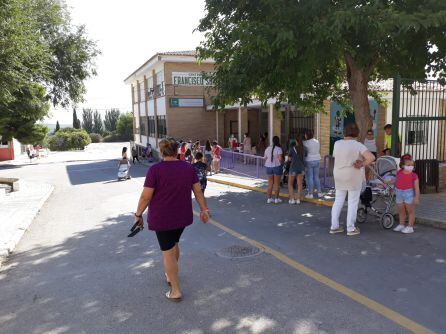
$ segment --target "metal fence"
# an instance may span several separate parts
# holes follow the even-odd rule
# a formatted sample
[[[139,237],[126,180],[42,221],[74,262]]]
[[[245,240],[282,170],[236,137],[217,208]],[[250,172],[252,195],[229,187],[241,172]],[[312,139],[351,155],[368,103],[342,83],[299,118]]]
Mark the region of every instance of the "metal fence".
[[[393,112],[392,123],[397,126],[393,126],[392,150],[394,155],[399,155],[407,153],[411,154],[415,160],[434,159],[442,162],[446,162],[446,86],[442,85],[437,80],[428,80],[424,82],[420,82],[409,79],[395,78],[394,83]]]
[[[264,170],[264,160],[263,156],[261,156],[246,154],[226,150],[222,150],[221,156],[222,158],[220,162],[220,168],[229,170],[233,173],[240,175],[249,177],[253,177],[262,179],[266,179],[266,174]]]

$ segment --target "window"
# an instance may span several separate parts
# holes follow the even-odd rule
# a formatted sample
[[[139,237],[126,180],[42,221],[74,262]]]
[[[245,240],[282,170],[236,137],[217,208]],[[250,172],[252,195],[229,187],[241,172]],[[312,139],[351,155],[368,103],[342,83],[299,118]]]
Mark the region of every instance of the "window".
[[[148,136],[150,137],[154,137],[156,136],[155,129],[155,117],[153,116],[149,116],[148,119]]]
[[[157,116],[158,135],[159,138],[166,138],[167,134],[166,123],[166,116]]]
[[[154,97],[153,77],[148,77],[147,80],[148,99],[153,99]]]
[[[409,122],[407,123],[406,132],[406,145],[425,145],[427,142],[426,138],[427,132],[427,122]]]
[[[0,138],[0,148],[6,148],[10,147],[8,145],[8,140],[4,139],[3,140],[1,135]]]
[[[157,97],[160,97],[165,95],[164,80],[164,71],[162,70],[156,73],[156,78],[157,84],[155,88],[155,92]]]

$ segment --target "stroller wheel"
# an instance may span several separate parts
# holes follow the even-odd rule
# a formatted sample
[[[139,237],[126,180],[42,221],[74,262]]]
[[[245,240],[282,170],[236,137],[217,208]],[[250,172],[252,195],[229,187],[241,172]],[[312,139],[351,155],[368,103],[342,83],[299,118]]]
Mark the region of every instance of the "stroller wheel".
[[[357,217],[356,221],[361,224],[366,222],[367,218],[367,212],[365,208],[359,208],[357,211]]]
[[[395,220],[394,216],[393,215],[389,213],[385,213],[380,219],[382,227],[385,229],[390,229],[393,227]]]

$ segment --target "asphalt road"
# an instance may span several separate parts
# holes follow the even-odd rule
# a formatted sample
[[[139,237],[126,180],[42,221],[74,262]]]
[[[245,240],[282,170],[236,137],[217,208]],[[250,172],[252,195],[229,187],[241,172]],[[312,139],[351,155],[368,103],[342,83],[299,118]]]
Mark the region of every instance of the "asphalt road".
[[[397,324],[394,319],[401,315],[437,333],[446,333],[446,321],[442,314],[446,308],[446,231],[419,227],[414,235],[404,235],[382,230],[378,224],[369,223],[363,226],[361,236],[328,235],[330,209],[307,204],[292,207],[287,204],[267,206],[261,194],[209,183],[208,200],[215,221],[286,256],[290,259],[309,268],[395,312],[395,317],[386,317],[267,253],[241,259],[230,259],[218,256],[217,252],[232,245],[249,246],[246,242],[211,224],[205,226],[197,221],[182,237],[181,277],[184,296],[184,301],[176,305],[164,298],[165,286],[160,253],[154,234],[145,231],[132,238],[127,237],[147,167],[137,166],[131,170],[132,180],[116,182],[116,161],[107,161],[60,162],[0,170],[0,175],[13,175],[54,184],[55,190],[9,260],[0,271],[0,333],[305,333],[410,333],[410,329]]]

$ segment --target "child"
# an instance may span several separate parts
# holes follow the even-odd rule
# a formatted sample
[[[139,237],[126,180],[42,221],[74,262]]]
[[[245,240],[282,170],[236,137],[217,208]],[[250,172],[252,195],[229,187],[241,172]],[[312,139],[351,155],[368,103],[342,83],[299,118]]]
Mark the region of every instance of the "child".
[[[399,214],[399,225],[393,230],[397,232],[401,232],[406,234],[414,232],[415,214],[415,206],[419,204],[420,193],[419,186],[419,180],[417,174],[413,172],[414,166],[414,161],[410,155],[406,154],[401,158],[400,167],[401,168],[397,173],[395,183],[396,201]],[[408,214],[409,225],[405,227],[406,218]]]
[[[184,161],[185,161],[191,164],[193,163],[193,158],[191,149],[187,149],[184,156]]]
[[[194,168],[200,183],[203,194],[204,194],[207,184],[207,173],[208,165],[203,161],[204,159],[203,153],[200,152],[196,153],[195,158],[196,162],[193,165]]]

